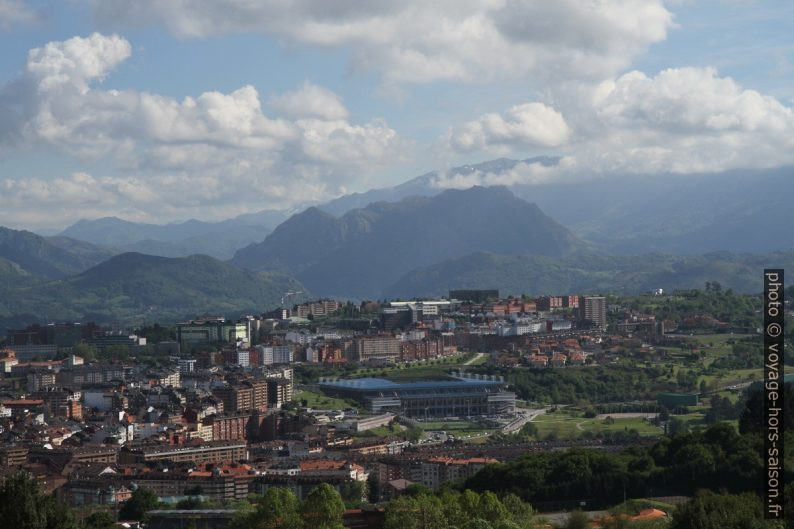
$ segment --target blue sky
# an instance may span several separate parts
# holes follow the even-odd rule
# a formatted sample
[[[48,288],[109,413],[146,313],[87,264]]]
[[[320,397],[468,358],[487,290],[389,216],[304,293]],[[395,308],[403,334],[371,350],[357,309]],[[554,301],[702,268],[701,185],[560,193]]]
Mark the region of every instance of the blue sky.
[[[260,209],[284,209],[374,187],[392,185],[428,171],[505,156],[520,158],[541,154],[562,155],[564,164],[552,169],[524,165],[508,175],[477,174],[464,181],[439,178],[439,185],[458,187],[474,184],[546,182],[622,172],[669,174],[792,165],[794,154],[794,8],[790,2],[618,0],[604,2],[508,0],[355,3],[321,0],[244,2],[237,0],[73,0],[68,2],[0,1],[0,225],[31,228],[62,227],[78,219],[112,215],[155,223],[188,218],[219,219]]]

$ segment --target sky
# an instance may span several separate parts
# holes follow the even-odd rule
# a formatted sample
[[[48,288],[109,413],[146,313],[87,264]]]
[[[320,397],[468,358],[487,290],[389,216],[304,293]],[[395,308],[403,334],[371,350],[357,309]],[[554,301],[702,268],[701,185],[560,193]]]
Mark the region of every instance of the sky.
[[[794,166],[794,3],[789,1],[713,0],[440,0],[428,1],[329,0],[0,0],[0,225],[30,229],[63,228],[81,218],[116,217],[159,224],[187,219],[218,220],[265,209],[289,209],[376,187],[394,185],[431,170],[440,170],[439,187],[567,181],[626,173],[668,175]],[[507,174],[446,175],[444,169],[504,156],[522,159],[540,155],[561,156],[557,167],[521,164]]]

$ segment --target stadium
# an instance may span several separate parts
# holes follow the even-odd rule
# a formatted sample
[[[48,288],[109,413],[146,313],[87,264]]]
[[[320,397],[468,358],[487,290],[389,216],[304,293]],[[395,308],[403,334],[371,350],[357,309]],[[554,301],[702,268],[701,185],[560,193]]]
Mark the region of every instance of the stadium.
[[[435,380],[398,383],[379,378],[324,380],[320,382],[320,389],[329,396],[352,399],[362,404],[372,413],[390,412],[417,419],[482,416],[497,416],[513,413],[515,409],[515,394],[506,390],[506,382],[500,377],[490,377],[486,375],[476,375],[472,378],[454,377],[444,380]]]

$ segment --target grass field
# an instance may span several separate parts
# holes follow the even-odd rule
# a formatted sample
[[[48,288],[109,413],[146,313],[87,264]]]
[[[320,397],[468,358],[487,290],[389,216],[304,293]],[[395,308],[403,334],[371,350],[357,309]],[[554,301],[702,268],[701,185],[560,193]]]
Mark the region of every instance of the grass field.
[[[586,432],[616,432],[620,431],[637,430],[640,435],[645,436],[661,435],[663,432],[662,428],[653,425],[643,418],[617,418],[610,421],[592,418],[585,418],[578,414],[557,413],[544,414],[537,417],[531,422],[538,428],[538,438],[542,439],[552,434],[559,438],[572,438],[579,437]]]
[[[433,421],[421,422],[418,424],[420,428],[426,431],[445,431],[449,434],[456,436],[478,435],[483,433],[496,431],[497,429],[488,427],[475,421],[448,420],[450,421]]]
[[[375,428],[361,432],[356,433],[354,437],[363,438],[370,438],[394,436],[401,436],[405,434],[405,429],[402,425],[395,423],[390,424],[392,425]]]
[[[299,403],[305,400],[308,407],[316,409],[331,410],[341,410],[349,408],[361,409],[361,405],[354,401],[330,397],[318,392],[303,390],[295,393],[294,400]]]
[[[454,356],[387,368],[362,368],[352,373],[351,377],[378,377],[387,378],[394,381],[404,381],[418,379],[438,378],[448,375],[450,370],[474,366],[484,363],[488,357],[484,355],[468,365],[464,365],[475,357],[476,353],[463,353]]]

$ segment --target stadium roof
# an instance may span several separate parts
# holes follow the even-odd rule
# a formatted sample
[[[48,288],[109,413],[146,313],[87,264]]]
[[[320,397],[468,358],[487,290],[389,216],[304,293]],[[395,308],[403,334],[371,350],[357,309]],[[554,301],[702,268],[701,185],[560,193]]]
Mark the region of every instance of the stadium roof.
[[[411,382],[397,383],[386,379],[367,377],[368,378],[348,379],[341,379],[321,382],[320,386],[330,386],[338,388],[354,389],[359,390],[397,390],[428,389],[450,387],[465,387],[502,385],[505,381],[486,379],[460,378],[452,378],[444,380],[428,380]]]

